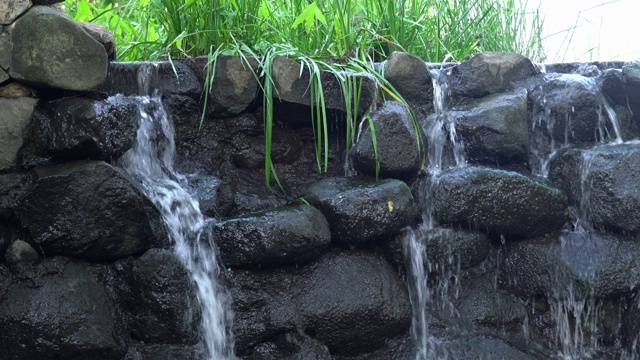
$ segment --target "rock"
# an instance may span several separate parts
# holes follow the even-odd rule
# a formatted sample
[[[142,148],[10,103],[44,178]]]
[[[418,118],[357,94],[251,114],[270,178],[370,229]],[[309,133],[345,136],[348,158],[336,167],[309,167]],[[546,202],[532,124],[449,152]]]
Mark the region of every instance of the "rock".
[[[222,261],[227,266],[301,264],[316,259],[329,244],[331,240],[331,235],[327,221],[320,211],[309,205],[301,205],[276,208],[261,212],[244,215],[240,217],[227,219],[214,226],[214,233]]]
[[[126,352],[121,332],[121,325],[117,317],[116,310],[103,285],[98,282],[88,266],[59,258],[45,260],[37,268],[38,277],[32,282],[13,282],[0,301],[0,320],[4,326],[0,327],[0,348],[3,352],[3,359],[11,360],[28,359],[86,359],[109,360],[122,358]]]
[[[293,331],[300,322],[300,316],[297,303],[294,296],[296,290],[294,280],[297,275],[297,271],[287,271],[282,269],[261,271],[233,269],[227,272],[228,284],[228,289],[233,300],[232,305],[234,316],[233,322],[237,353],[241,355],[250,351],[258,344],[271,341],[276,337],[281,334]]]
[[[550,299],[563,300],[572,297],[578,300],[583,299],[588,295],[598,299],[627,294],[636,288],[640,280],[640,271],[635,264],[635,260],[640,254],[640,245],[615,236],[596,233],[567,232],[551,234],[541,238],[517,242],[508,245],[504,262],[498,277],[498,287],[521,297],[543,295]]]
[[[414,126],[409,111],[402,105],[394,101],[388,101],[372,115],[376,139],[377,155],[375,150],[370,127],[365,126],[356,145],[352,148],[351,153],[354,168],[358,171],[370,176],[376,176],[376,159],[379,163],[379,174],[383,177],[410,179],[416,175],[421,167],[421,152],[418,137],[423,138],[418,126]]]
[[[251,352],[242,357],[246,360],[331,360],[333,359],[328,350],[323,344],[311,338],[305,334],[300,334],[292,332],[281,335],[260,344],[253,348]]]
[[[429,187],[434,217],[440,224],[455,224],[481,230],[493,234],[521,238],[535,237],[561,228],[567,220],[567,199],[563,192],[546,182],[514,172],[480,167],[466,167],[447,170],[431,178]]]
[[[0,170],[11,168],[16,165],[18,151],[23,144],[29,122],[37,102],[36,99],[23,97],[16,99],[6,99],[0,98]]]
[[[208,97],[207,110],[208,115],[216,117],[227,117],[236,116],[245,111],[255,100],[258,93],[259,84],[256,78],[258,75],[258,61],[250,57],[247,58],[248,64],[240,56],[233,56],[219,55],[215,62],[214,77]],[[208,82],[207,77],[207,65],[210,60],[206,57],[199,57],[194,59],[189,65],[193,70],[200,81],[207,86]]]
[[[8,25],[14,22],[14,20],[26,11],[32,6],[31,0],[10,0],[4,1],[0,5],[0,25]]]
[[[87,91],[96,87],[105,79],[107,72],[107,55],[102,45],[96,41],[74,22],[57,11],[44,6],[34,6],[14,24],[11,33],[13,45],[11,56],[11,66],[9,74],[12,78],[30,85],[76,91]]]
[[[24,97],[35,97],[35,90],[17,82],[11,82],[0,86],[0,98],[13,99]]]
[[[425,238],[428,264],[424,264],[435,271],[446,272],[456,269],[468,269],[476,266],[483,262],[489,255],[491,248],[491,241],[485,234],[471,231],[441,228],[428,230],[422,234]]]
[[[15,240],[9,247],[6,252],[5,257],[7,264],[11,267],[18,268],[25,265],[31,265],[36,262],[39,258],[38,254],[29,243],[21,240]]]
[[[172,344],[193,345],[199,341],[200,313],[194,309],[198,303],[193,282],[188,271],[171,251],[160,249],[150,249],[138,258],[130,258],[116,262],[113,266],[115,276],[113,281],[119,303],[126,315],[127,321],[132,337],[147,344]]]
[[[523,56],[513,53],[485,52],[474,56],[469,60],[464,62],[452,68],[450,78],[452,95],[456,96],[471,97],[480,97],[513,89],[520,83],[535,75],[537,71],[535,67],[530,60]]]
[[[148,248],[154,239],[145,203],[148,201],[120,170],[102,162],[82,161],[53,166],[36,168],[37,179],[31,191],[24,199],[16,211],[20,222],[31,234],[34,244],[47,256],[59,254],[79,257],[91,260],[112,260],[141,253]]]
[[[428,69],[424,61],[417,57],[404,52],[394,51],[384,64],[384,77],[398,92],[410,106],[414,110],[421,108],[428,108],[432,106],[433,98],[433,89],[432,78]]]
[[[331,228],[332,240],[338,243],[353,245],[361,245],[371,241],[378,237],[395,233],[413,222],[417,215],[418,211],[409,187],[404,183],[398,180],[384,180],[376,182],[370,182],[355,178],[328,178],[312,185],[306,199],[323,213],[327,219]]]
[[[640,177],[640,143],[629,143],[627,144],[605,145],[579,152],[575,150],[563,152],[551,165],[550,176],[560,184],[571,189],[568,193],[572,202],[576,207],[587,206],[591,217],[585,220],[595,225],[618,231],[636,234],[640,232],[640,190],[637,185],[637,181]],[[582,194],[583,189],[588,190],[587,194]]]
[[[555,185],[562,189],[566,194],[570,204],[575,206],[579,204],[582,191],[581,188],[581,174],[583,159],[582,150],[574,148],[564,148],[557,151],[555,155],[549,160],[549,164],[548,179]]]
[[[611,98],[615,104],[626,106],[627,104],[627,95],[626,82],[624,79],[623,74],[621,69],[608,69],[603,72],[600,77],[599,81],[602,92]]]
[[[527,103],[527,89],[519,89],[505,94],[491,95],[481,99],[470,108],[465,111],[449,111],[448,116],[452,117],[458,134],[464,144],[467,162],[505,167],[526,168],[529,158],[529,141]]]
[[[203,356],[197,346],[171,345],[141,344],[135,347],[130,347],[128,352],[124,360],[201,360]]]
[[[504,360],[508,359],[531,360],[536,360],[549,359],[548,353],[543,356],[536,356],[530,355],[520,350],[506,341],[502,339],[495,337],[483,335],[472,335],[461,337],[443,345],[443,353],[448,354],[448,358],[453,359],[499,359]]]
[[[0,69],[0,84],[1,84],[5,82],[10,79],[10,78],[6,71],[2,69]]]
[[[10,67],[11,63],[11,54],[12,44],[10,35],[8,32],[0,30],[0,49],[4,49],[0,54],[0,66],[3,70],[8,71]]]
[[[227,183],[213,176],[203,176],[189,177],[189,185],[194,188],[194,198],[198,201],[202,214],[209,217],[219,218],[228,216],[233,208],[234,204],[234,195],[231,186]]]
[[[77,24],[90,35],[98,42],[103,46],[107,55],[109,60],[115,59],[116,53],[116,47],[113,33],[101,25],[96,23],[82,22],[78,22]]]
[[[20,162],[25,166],[32,166],[46,163],[50,161],[82,160],[86,159],[111,161],[118,158],[126,151],[131,148],[135,140],[140,116],[137,101],[133,98],[115,96],[104,100],[76,97],[57,100],[40,105],[34,113],[28,135],[24,145],[19,154]]]
[[[32,183],[32,178],[29,174],[19,173],[0,174],[0,219],[9,219],[13,214],[18,205],[27,193]]]
[[[332,355],[354,355],[372,351],[381,347],[386,339],[407,331],[411,322],[411,308],[405,286],[397,274],[385,260],[369,253],[358,251],[352,252],[331,252],[312,265],[303,269],[303,273],[294,286],[296,292],[300,311],[304,319],[306,333],[324,343],[329,349]]]
[[[277,56],[273,59],[272,70],[272,75],[274,83],[274,97],[276,97],[281,101],[300,105],[309,106],[312,102],[309,87],[309,70],[305,67],[295,61],[283,56]],[[324,95],[325,108],[328,110],[338,110],[344,112],[346,111],[345,103],[342,86],[335,74],[327,71],[321,71],[320,78]],[[377,99],[377,84],[373,78],[365,75],[346,73],[342,76],[349,77],[359,86],[361,86],[358,113],[360,115],[367,111],[372,104],[376,103]],[[287,120],[294,121],[294,125],[298,125],[310,126],[310,123],[301,124],[295,123],[295,120]]]

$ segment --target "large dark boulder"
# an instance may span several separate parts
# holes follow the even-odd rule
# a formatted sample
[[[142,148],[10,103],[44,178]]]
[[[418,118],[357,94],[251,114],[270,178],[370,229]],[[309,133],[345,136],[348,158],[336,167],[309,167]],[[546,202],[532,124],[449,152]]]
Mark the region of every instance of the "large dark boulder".
[[[504,263],[501,267],[498,279],[498,286],[506,291],[524,297],[543,295],[548,298],[563,299],[573,296],[577,299],[583,299],[588,295],[601,299],[611,296],[624,295],[634,290],[640,282],[640,271],[635,260],[640,256],[640,246],[635,242],[612,235],[578,232],[552,233],[540,238],[508,244]]]
[[[214,233],[222,261],[227,266],[301,264],[315,259],[329,244],[331,240],[331,235],[327,221],[320,211],[309,205],[291,206],[277,208],[257,213],[247,214],[240,217],[227,219],[214,226]]]
[[[304,269],[295,286],[300,311],[304,319],[306,332],[327,345],[332,354],[355,355],[372,351],[381,347],[386,339],[407,331],[411,322],[411,308],[405,286],[397,274],[384,259],[366,252],[357,251],[353,252],[332,252],[322,257],[319,261]]]
[[[189,272],[180,262],[178,258],[169,250],[157,249],[150,249],[138,258],[130,258],[116,262],[112,265],[114,276],[112,280],[112,285],[116,292],[119,304],[125,314],[130,332],[132,337],[147,344],[172,344],[193,345],[199,341],[200,315],[197,310],[198,302],[194,285]]]
[[[4,294],[0,303],[0,347],[3,359],[11,360],[34,359],[71,359],[76,360],[85,359],[110,360],[122,358],[126,352],[122,335],[122,324],[118,321],[116,308],[110,299],[103,285],[99,283],[89,267],[60,258],[55,258],[43,261],[37,268],[31,281],[14,281]]]
[[[467,162],[496,166],[518,168],[526,168],[529,158],[529,136],[527,106],[527,89],[519,89],[508,93],[487,96],[474,103],[465,110],[451,111],[448,114],[454,122],[458,134],[464,145]]]
[[[430,192],[434,218],[441,224],[451,224],[467,226],[494,234],[520,238],[529,238],[541,235],[561,228],[567,220],[567,200],[564,192],[541,180],[514,172],[480,167],[466,167],[443,171],[429,180],[428,188]]]
[[[20,223],[30,234],[34,242],[45,256],[60,254],[94,260],[112,260],[141,253],[149,247],[155,240],[150,224],[150,218],[154,216],[149,210],[148,201],[120,170],[103,162],[82,161],[53,166],[36,168],[37,179],[30,193],[25,197],[16,211]]]
[[[388,101],[372,115],[372,119],[375,136],[375,149],[372,132],[369,125],[364,127],[357,143],[352,149],[351,154],[355,170],[370,176],[376,176],[376,170],[379,165],[379,175],[383,177],[410,179],[416,175],[422,166],[421,159],[420,139],[423,137],[419,127],[415,126],[408,110],[398,102]]]
[[[475,97],[481,97],[491,94],[503,92],[515,88],[522,82],[537,74],[537,70],[533,64],[528,58],[514,53],[485,52],[474,56],[469,60],[463,62],[452,68],[450,77],[451,85],[451,91],[454,96]]]
[[[11,67],[8,73],[12,78],[31,85],[75,91],[88,91],[99,85],[106,78],[108,60],[105,48],[72,20],[61,13],[51,8],[43,6],[34,6],[16,21],[11,31],[13,47],[11,54]]]
[[[26,166],[42,164],[52,160],[82,160],[87,159],[108,161],[118,158],[133,145],[136,135],[140,114],[136,99],[119,96],[115,96],[104,100],[96,100],[89,98],[65,98],[40,105],[33,114],[28,135],[24,145],[19,154],[21,164]]]
[[[309,190],[309,194],[306,199],[323,212],[329,223],[333,241],[344,244],[359,245],[369,242],[380,236],[392,234],[411,224],[417,215],[418,209],[413,199],[410,188],[404,183],[398,180],[384,180],[376,182],[372,182],[356,178],[328,178],[313,185]]]
[[[234,194],[231,185],[214,176],[201,175],[189,177],[189,184],[194,190],[193,195],[200,205],[200,209],[203,215],[210,217],[220,218],[229,216],[229,215],[235,204],[234,199]]]
[[[640,233],[640,189],[636,180],[640,177],[640,144],[635,143],[599,146],[589,150],[568,150],[560,153],[551,161],[549,178],[566,189],[572,203],[578,208],[583,207],[588,209],[589,218],[584,220],[594,225],[623,232],[632,233]]]

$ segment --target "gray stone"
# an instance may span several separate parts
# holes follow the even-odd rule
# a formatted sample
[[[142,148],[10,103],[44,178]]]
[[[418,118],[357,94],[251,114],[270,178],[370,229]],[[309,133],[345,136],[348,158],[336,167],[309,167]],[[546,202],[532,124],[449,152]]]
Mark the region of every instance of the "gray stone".
[[[107,55],[102,45],[96,41],[73,21],[55,10],[44,6],[36,6],[31,9],[14,24],[11,33],[13,45],[11,56],[11,66],[9,74],[13,78],[31,85],[76,91],[87,91],[96,87],[105,79],[107,72]]]
[[[35,90],[25,85],[18,82],[11,82],[6,84],[0,85],[0,98],[13,99],[24,97],[35,97]]]
[[[32,5],[31,0],[4,0],[0,5],[0,25],[6,25],[10,24],[23,13],[29,9]]]
[[[81,97],[65,98],[42,104],[35,111],[32,118],[29,132],[24,145],[19,154],[19,160],[22,165],[29,166],[47,163],[52,160],[72,160],[87,159],[111,161],[118,158],[134,144],[140,115],[137,99],[120,96],[115,96],[104,100],[97,100]]]
[[[491,94],[503,92],[507,90],[515,88],[520,83],[535,75],[537,71],[535,67],[529,59],[515,53],[485,52],[474,56],[469,60],[464,62],[452,68],[450,80],[451,82],[451,91],[453,95],[468,97],[481,97]]]
[[[17,155],[18,151],[23,144],[27,128],[37,101],[36,99],[23,97],[16,99],[6,99],[0,98],[0,170],[10,168],[16,165]]]
[[[287,332],[286,334],[280,335],[259,344],[252,349],[247,354],[243,354],[242,358],[246,360],[266,360],[264,359],[277,360],[334,360],[325,345],[303,333]]]
[[[566,196],[562,191],[543,181],[514,172],[480,167],[464,167],[445,171],[431,178],[428,186],[431,196],[434,217],[441,224],[453,224],[466,226],[493,234],[525,238],[532,238],[561,228],[568,220]]]
[[[103,285],[99,283],[91,271],[91,266],[72,262],[59,258],[44,260],[35,271],[38,275],[31,281],[16,281],[7,290],[0,301],[0,320],[3,325],[0,329],[0,348],[3,352],[2,357],[7,360],[36,359],[50,360],[57,359],[85,359],[110,360],[123,358],[126,352],[116,309]]]
[[[383,180],[376,183],[355,178],[328,178],[315,184],[309,189],[309,193],[306,199],[323,212],[329,223],[333,241],[340,243],[352,245],[362,245],[384,235],[389,235],[399,231],[413,222],[417,215],[418,211],[409,187],[404,183],[398,180]]]
[[[391,101],[386,103],[374,113],[372,117],[376,140],[377,154],[374,150],[372,133],[369,126],[365,126],[356,145],[352,148],[351,153],[354,168],[358,171],[370,176],[376,176],[376,159],[379,163],[379,173],[381,177],[387,177],[405,179],[410,179],[416,176],[421,167],[421,153],[418,139],[423,137],[419,127],[414,126],[409,111],[398,102]]]
[[[32,178],[29,174],[21,173],[8,173],[0,175],[0,219],[10,219],[18,205],[24,197],[27,194],[32,183]]]
[[[405,284],[386,261],[370,253],[359,251],[332,252],[322,257],[319,261],[304,269],[294,288],[296,292],[300,310],[306,325],[306,332],[324,343],[329,349],[332,355],[355,355],[379,349],[384,345],[385,340],[407,331],[411,322],[411,308]]]
[[[394,51],[384,64],[384,77],[399,93],[410,106],[414,109],[431,107],[433,100],[433,87],[431,75],[424,61],[417,57],[404,52]]]
[[[300,264],[316,259],[329,244],[331,240],[331,235],[327,221],[320,211],[308,205],[276,208],[262,212],[244,215],[240,217],[227,219],[213,226],[216,241],[222,260],[226,266],[259,265]]]
[[[92,260],[112,260],[141,253],[148,248],[155,239],[153,235],[147,210],[147,201],[122,171],[103,162],[91,161],[82,161],[53,166],[36,168],[37,179],[31,191],[24,199],[16,211],[19,220],[26,230],[31,234],[34,244],[47,256],[58,254],[79,257]]]
[[[36,262],[39,258],[38,254],[29,243],[21,240],[15,240],[9,247],[5,255],[5,258],[9,266],[17,267],[21,265],[30,265]]]
[[[0,84],[5,82],[6,81],[10,79],[10,78],[6,71],[2,69],[0,69]]]
[[[456,130],[463,142],[467,161],[474,163],[505,167],[525,168],[529,158],[529,136],[527,106],[527,92],[524,88],[509,93],[492,95],[483,98],[465,111],[452,111],[447,114],[454,119]]]
[[[200,312],[193,310],[197,303],[196,290],[189,271],[181,264],[179,260],[170,250],[156,249],[150,249],[138,258],[130,258],[116,262],[112,266],[115,275],[112,286],[116,291],[118,301],[126,316],[130,331],[133,336],[147,344],[170,344],[193,345],[198,341],[198,333],[200,322]]]
[[[114,59],[116,54],[116,47],[113,33],[101,25],[96,23],[78,22],[77,24],[103,46],[107,55],[109,59]]]
[[[0,67],[6,71],[8,71],[11,63],[11,59],[12,43],[10,34],[7,32],[0,32],[0,49],[3,49],[0,53]],[[0,82],[5,81],[0,78]]]
[[[220,218],[229,216],[234,206],[234,194],[231,185],[221,180],[214,176],[208,176],[195,176],[189,178],[189,184],[194,190],[194,197],[199,203],[201,212],[206,216],[211,217]]]

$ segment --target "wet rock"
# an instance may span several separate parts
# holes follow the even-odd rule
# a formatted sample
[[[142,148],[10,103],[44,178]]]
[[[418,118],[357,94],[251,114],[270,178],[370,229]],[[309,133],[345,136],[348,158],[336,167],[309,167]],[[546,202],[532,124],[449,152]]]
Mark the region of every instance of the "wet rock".
[[[621,69],[608,69],[603,72],[599,78],[600,86],[603,92],[611,98],[615,104],[626,106],[627,104],[627,93],[626,84],[624,79],[623,74]]]
[[[96,100],[88,98],[69,98],[53,101],[42,105],[37,108],[33,115],[27,139],[19,155],[20,161],[24,166],[43,164],[53,160],[82,160],[86,159],[110,161],[118,158],[134,144],[140,113],[135,99],[120,96],[116,96],[103,100]]]
[[[444,171],[440,174],[431,178],[429,188],[432,193],[433,215],[440,224],[456,224],[478,229],[489,233],[524,238],[529,238],[544,234],[561,228],[567,220],[567,199],[563,192],[546,182],[514,172],[478,167],[467,167]]]
[[[8,71],[10,67],[11,63],[11,52],[12,44],[10,35],[7,31],[3,31],[0,28],[0,48],[4,50],[0,54],[0,67],[4,70],[3,72],[8,78],[8,74],[4,71]],[[0,83],[5,81],[6,79],[2,80],[1,75],[0,76]]]
[[[5,255],[5,258],[9,266],[15,269],[18,269],[23,266],[27,266],[31,265],[36,262],[39,258],[38,254],[29,243],[21,240],[15,240],[9,247]]]
[[[537,360],[550,359],[549,354],[530,355],[504,340],[496,337],[477,335],[465,336],[444,344],[442,350],[444,354],[448,354],[449,358],[454,359],[504,359]]]
[[[326,344],[332,354],[353,355],[372,351],[381,347],[386,339],[405,332],[411,323],[411,309],[406,287],[392,268],[384,259],[365,252],[333,252],[324,256],[317,262],[303,269],[303,273],[296,283],[295,287],[300,311],[304,319],[306,333]]]
[[[109,60],[115,59],[116,51],[116,47],[113,33],[101,25],[96,23],[82,22],[78,22],[77,24],[103,46],[107,55]]]
[[[301,264],[315,259],[329,244],[331,240],[331,235],[327,221],[320,211],[308,205],[275,208],[262,212],[244,215],[240,217],[227,219],[215,225],[214,230],[216,241],[222,260],[226,266]]]
[[[31,85],[76,91],[87,91],[96,87],[105,79],[107,72],[107,55],[103,46],[96,41],[73,21],[57,11],[46,6],[34,6],[15,23],[11,33],[13,45],[11,59],[11,66],[9,74],[12,78]]]
[[[124,359],[125,360],[200,360],[204,357],[198,350],[197,346],[169,345],[144,344],[137,347],[130,347],[128,352]]]
[[[370,176],[375,176],[378,160],[380,176],[394,178],[409,179],[415,176],[421,168],[421,157],[418,140],[418,136],[422,137],[422,133],[414,127],[409,111],[398,102],[391,101],[386,103],[374,113],[372,117],[377,147],[377,154],[374,148],[373,136],[368,125],[364,128],[359,140],[351,152],[354,168],[358,171]]]
[[[283,199],[270,195],[259,193],[236,192],[234,195],[234,207],[230,214],[241,215],[268,210],[268,209],[287,205],[287,201]]]
[[[417,57],[404,52],[394,51],[384,64],[384,74],[385,78],[400,94],[409,105],[415,110],[432,106],[433,98],[433,89],[432,78],[424,61]]]
[[[304,333],[300,334],[290,332],[283,335],[279,335],[272,339],[258,345],[249,353],[241,357],[246,360],[315,360],[332,360],[329,350],[321,343],[311,338]]]
[[[110,360],[122,358],[126,353],[114,304],[110,301],[104,286],[98,282],[87,266],[58,258],[45,261],[39,265],[37,271],[40,275],[34,280],[36,284],[29,282],[13,282],[0,301],[0,321],[4,324],[0,329],[0,347],[4,359],[10,360],[33,359],[82,359]]]
[[[15,99],[6,99],[0,98],[0,170],[11,168],[16,165],[18,151],[23,144],[26,136],[28,125],[38,100],[25,97]]]
[[[485,234],[478,232],[441,228],[424,231],[421,235],[425,236],[427,252],[427,259],[430,264],[432,269],[446,272],[456,269],[468,269],[478,265],[484,261],[490,253],[491,247],[491,241]]]
[[[396,337],[397,338],[386,339],[382,348],[369,352],[353,356],[345,355],[337,355],[333,356],[333,360],[405,360],[415,358],[415,342],[408,333],[407,335]]]
[[[154,240],[145,202],[149,202],[121,171],[103,162],[82,161],[55,166],[36,168],[37,179],[31,191],[24,199],[17,210],[17,216],[21,224],[31,234],[34,244],[47,256],[58,254],[79,257],[92,260],[112,260],[143,252]]]
[[[120,305],[126,314],[129,329],[133,338],[148,344],[195,344],[199,339],[198,335],[200,320],[199,313],[195,310],[198,306],[198,301],[190,274],[171,251],[160,249],[150,249],[138,258],[131,258],[116,262],[113,266],[116,276],[114,285]]]
[[[418,210],[410,190],[406,184],[398,180],[385,180],[373,182],[355,178],[328,178],[313,185],[309,190],[309,195],[305,198],[323,213],[327,219],[331,228],[332,240],[338,243],[354,245],[361,245],[381,236],[395,233],[411,223],[417,215]]]
[[[29,174],[19,173],[9,173],[0,175],[0,219],[7,219],[11,217],[21,200],[27,193],[32,182],[32,178]]]
[[[219,218],[229,216],[234,204],[234,195],[231,186],[227,183],[213,176],[197,176],[189,178],[189,185],[193,187],[195,196],[200,206],[201,211],[205,216]]]
[[[640,177],[640,143],[634,143],[624,144],[599,146],[589,150],[568,150],[559,154],[552,162],[550,166],[550,178],[561,186],[565,187],[572,203],[577,207],[586,206],[589,210],[589,217],[587,221],[595,225],[623,232],[640,233],[640,211],[638,207],[640,200],[640,191],[636,183]],[[587,194],[582,194],[582,190],[587,190]]]
[[[286,333],[295,329],[300,320],[300,316],[296,302],[294,298],[295,285],[294,281],[295,273],[279,270],[268,271],[240,270],[235,269],[227,272],[228,288],[231,296],[234,315],[234,332],[236,340],[236,348],[239,355],[250,352],[253,347],[261,343],[269,341],[280,334]]]
[[[506,167],[524,168],[528,162],[529,156],[529,142],[527,104],[527,89],[519,89],[509,93],[503,94],[491,95],[481,99],[470,108],[465,111],[452,111],[447,114],[453,118],[457,132],[464,143],[467,162]]]
[[[23,13],[29,9],[32,5],[31,0],[12,0],[8,1],[4,1],[0,6],[0,25],[8,25],[10,24]]]
[[[272,74],[275,86],[274,93],[281,101],[308,106],[312,103],[309,87],[309,71],[304,65],[301,73],[301,65],[295,61],[285,57],[278,56],[273,59]],[[321,71],[320,80],[322,84],[324,95],[325,106],[327,110],[335,110],[346,111],[345,103],[341,84],[335,75],[327,71]],[[352,78],[357,84],[362,86],[358,112],[359,115],[363,114],[371,105],[377,101],[377,85],[374,79],[370,77],[352,74],[342,74]],[[304,125],[309,127],[310,123]]]
[[[451,91],[453,96],[476,97],[481,97],[491,94],[503,92],[515,88],[520,83],[535,75],[537,71],[535,67],[530,60],[523,56],[513,53],[486,52],[472,56],[470,60],[463,62],[457,66],[453,67],[451,71]]]
[[[640,271],[635,264],[634,259],[640,256],[640,246],[636,243],[615,236],[595,233],[591,234],[579,232],[555,233],[541,238],[513,243],[508,246],[504,263],[500,270],[498,282],[500,288],[523,297],[542,295],[556,299],[566,299],[570,296],[580,299],[588,295],[601,299],[611,296],[625,294],[635,289],[640,280]]]

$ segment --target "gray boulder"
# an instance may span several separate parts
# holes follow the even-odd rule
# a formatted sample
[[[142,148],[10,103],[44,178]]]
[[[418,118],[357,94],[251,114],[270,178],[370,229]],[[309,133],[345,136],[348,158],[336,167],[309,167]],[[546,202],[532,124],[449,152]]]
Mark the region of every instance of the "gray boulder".
[[[535,67],[529,59],[515,53],[485,52],[474,56],[469,60],[464,62],[452,68],[450,78],[452,95],[456,96],[473,97],[481,97],[491,94],[503,92],[515,88],[522,82],[535,75],[537,71]]]
[[[0,5],[0,25],[9,25],[17,18],[26,11],[32,6],[31,0],[9,0],[7,1],[3,1]]]
[[[414,110],[421,108],[428,108],[432,106],[433,98],[433,87],[431,75],[424,61],[417,57],[404,52],[394,51],[384,64],[384,77],[402,96]]]
[[[327,221],[320,211],[309,205],[302,205],[277,208],[261,212],[244,215],[240,217],[227,219],[213,226],[216,241],[222,260],[226,266],[261,265],[300,264],[313,260],[328,246],[331,240],[331,235]]]
[[[405,285],[397,274],[385,260],[367,252],[332,252],[322,257],[319,261],[304,269],[303,273],[294,286],[299,304],[299,308],[304,319],[306,332],[326,345],[333,355],[355,355],[372,351],[382,347],[386,339],[407,331],[411,322],[411,308]]]
[[[59,258],[43,260],[37,268],[35,278],[26,282],[14,282],[5,292],[0,303],[0,320],[3,325],[0,329],[0,347],[3,359],[11,360],[32,359],[83,359],[110,360],[123,358],[126,352],[116,309],[103,285],[99,283],[88,266]]]
[[[33,180],[31,175],[22,173],[8,173],[0,175],[0,219],[8,219],[13,215],[14,211],[18,206],[22,199],[28,192]]]
[[[409,111],[400,103],[393,101],[389,101],[376,111],[372,117],[376,140],[377,154],[374,150],[373,136],[368,125],[363,128],[360,138],[351,151],[354,168],[358,171],[370,176],[376,176],[376,158],[379,163],[379,174],[383,177],[410,179],[416,175],[421,167],[421,153],[418,139],[423,137],[419,127],[414,127]]]
[[[37,179],[30,193],[25,197],[16,211],[20,223],[30,234],[35,245],[47,256],[58,254],[79,257],[92,260],[112,260],[141,253],[148,248],[155,239],[150,224],[151,214],[147,213],[148,201],[121,171],[103,162],[82,161],[47,167],[36,167]]]
[[[198,201],[202,214],[209,217],[221,218],[222,217],[228,217],[234,205],[234,194],[230,185],[214,176],[200,175],[202,176],[194,176],[189,178],[189,184],[194,190],[194,198]]]
[[[125,314],[131,335],[147,344],[175,344],[192,345],[198,342],[199,335],[200,314],[195,309],[198,303],[192,279],[188,271],[171,251],[160,249],[151,249],[138,258],[130,258],[116,262],[112,266],[115,275],[111,284],[116,291],[118,302]]]
[[[520,238],[529,238],[538,236],[561,228],[567,220],[567,199],[563,192],[546,182],[514,172],[480,167],[467,167],[448,170],[432,177],[428,186],[430,192],[434,218],[441,224],[451,224],[467,226],[494,234]]]
[[[473,163],[516,168],[525,168],[529,158],[529,136],[527,106],[527,90],[522,88],[505,94],[491,95],[481,99],[469,108],[462,111],[451,111],[447,114],[452,117],[457,131],[464,144],[467,162]]]
[[[4,50],[0,54],[0,66],[4,71],[8,71],[10,67],[11,61],[11,47],[12,49],[11,37],[9,33],[5,31],[0,30],[0,48]],[[1,74],[0,76],[0,83],[5,81],[6,79],[2,80]],[[6,72],[2,72],[7,76]]]
[[[103,46],[107,55],[109,60],[115,59],[116,53],[116,47],[113,33],[101,25],[96,23],[82,22],[77,23],[77,24]]]
[[[18,151],[23,144],[27,134],[27,130],[32,114],[37,103],[36,99],[21,97],[16,99],[8,99],[0,98],[0,170],[11,168],[16,165]]]
[[[104,100],[96,100],[88,98],[69,98],[53,101],[42,105],[37,108],[33,115],[28,135],[24,145],[19,154],[20,161],[23,166],[32,166],[46,163],[52,160],[82,160],[86,159],[111,161],[118,158],[134,144],[140,113],[135,99],[119,96],[115,96]]]
[[[417,215],[418,209],[413,199],[410,188],[404,183],[398,180],[385,180],[373,182],[355,178],[327,178],[311,186],[307,200],[321,211],[327,219],[331,228],[332,240],[339,243],[353,245],[361,245],[371,241],[378,237],[395,233],[413,222]]]
[[[14,23],[11,33],[13,46],[11,56],[11,66],[9,74],[14,79],[36,86],[76,91],[87,91],[96,87],[105,79],[107,72],[107,55],[104,47],[73,21],[59,12],[46,6],[34,6]]]
[[[21,240],[16,240],[10,245],[5,254],[5,258],[8,265],[14,269],[19,269],[25,266],[29,266],[35,263],[39,258],[38,254],[29,243]]]

